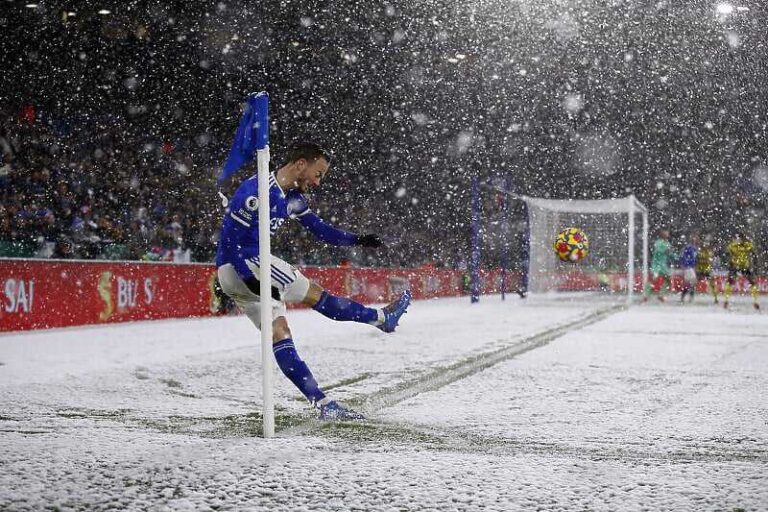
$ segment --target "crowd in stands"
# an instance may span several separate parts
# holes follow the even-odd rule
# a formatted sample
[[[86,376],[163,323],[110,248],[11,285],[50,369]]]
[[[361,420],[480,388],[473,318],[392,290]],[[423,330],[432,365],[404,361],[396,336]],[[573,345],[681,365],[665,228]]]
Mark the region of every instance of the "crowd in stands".
[[[30,107],[18,112],[3,112],[0,127],[0,145],[4,163],[0,170],[0,256],[13,257],[142,260],[149,261],[204,262],[213,261],[222,209],[213,183],[217,165],[202,165],[192,159],[183,146],[149,138],[129,137],[117,127],[96,136],[90,131],[63,130]],[[412,233],[414,240],[421,240],[421,246],[401,245],[395,225],[378,229],[392,244],[382,252],[351,248],[324,247],[296,224],[287,228],[291,233],[275,242],[274,251],[302,265],[326,265],[352,261],[357,265],[411,265],[432,262],[434,254],[441,254],[438,242],[422,231]],[[342,179],[335,183],[334,190],[319,194],[312,206],[330,221],[345,227],[352,223],[358,226],[379,224],[379,219],[392,214],[369,209],[356,201],[344,202],[345,190],[353,185]],[[446,252],[441,264],[460,262],[462,254]],[[337,218],[333,211],[344,211]],[[423,247],[433,250],[425,254]]]
[[[34,114],[31,118],[4,111],[0,130],[3,164],[0,174],[0,251],[4,256],[174,261],[210,260],[214,246],[213,229],[204,206],[211,199],[203,200],[202,179],[190,186],[193,164],[183,151],[159,142],[122,139],[118,129],[94,138],[92,134],[61,133],[61,129]]]

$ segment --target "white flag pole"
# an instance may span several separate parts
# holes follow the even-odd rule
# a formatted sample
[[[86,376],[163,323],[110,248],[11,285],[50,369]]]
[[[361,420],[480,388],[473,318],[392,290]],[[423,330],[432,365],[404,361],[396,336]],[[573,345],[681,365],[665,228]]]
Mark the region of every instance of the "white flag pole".
[[[630,195],[628,198],[628,264],[627,274],[628,278],[627,289],[627,305],[632,305],[635,285],[635,211],[635,204],[636,200],[634,195]]]
[[[261,307],[260,315],[262,356],[263,426],[263,436],[268,439],[275,436],[274,402],[273,397],[273,380],[272,319],[271,265],[270,223],[269,182],[269,133],[268,96],[266,92],[261,92],[256,96],[257,106],[254,129],[257,137],[257,158],[259,202],[258,206],[259,228],[259,272]]]

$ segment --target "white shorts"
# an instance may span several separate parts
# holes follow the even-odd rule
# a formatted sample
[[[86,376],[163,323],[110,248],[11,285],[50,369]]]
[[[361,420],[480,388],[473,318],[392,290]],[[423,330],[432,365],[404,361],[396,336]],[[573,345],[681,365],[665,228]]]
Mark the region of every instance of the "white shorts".
[[[683,276],[685,282],[689,284],[693,285],[697,284],[698,279],[694,268],[685,268]]]
[[[303,274],[290,264],[276,257],[271,257],[271,285],[280,298],[270,297],[273,320],[286,314],[286,303],[303,301],[310,287],[310,282]],[[261,301],[259,295],[250,288],[238,274],[232,264],[225,264],[218,268],[218,278],[223,291],[234,300],[238,306],[254,324],[258,328],[260,328],[260,321]],[[244,262],[255,276],[259,276],[259,267],[255,260],[248,260]]]

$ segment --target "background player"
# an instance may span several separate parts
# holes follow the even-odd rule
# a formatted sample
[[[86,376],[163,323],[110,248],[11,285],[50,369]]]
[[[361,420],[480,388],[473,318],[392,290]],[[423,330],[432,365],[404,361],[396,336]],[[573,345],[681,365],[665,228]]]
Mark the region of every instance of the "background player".
[[[752,257],[754,252],[754,245],[743,232],[737,232],[734,238],[729,244],[726,249],[729,257],[729,265],[727,281],[725,287],[725,294],[724,307],[728,308],[733,283],[738,276],[742,275],[747,279],[750,284],[750,289],[754,308],[759,310],[758,295],[758,288],[754,277]]]
[[[670,233],[667,229],[662,229],[659,233],[659,238],[655,240],[652,250],[651,267],[651,279],[646,290],[646,296],[644,300],[647,300],[651,292],[655,291],[660,302],[665,302],[664,292],[664,288],[669,287],[671,274],[670,263],[673,257],[672,247],[669,241]]]
[[[697,260],[697,256],[700,242],[697,236],[693,235],[690,239],[688,244],[684,247],[680,255],[679,262],[680,267],[683,271],[682,279],[681,302],[684,302],[686,294],[689,294],[689,301],[693,302],[695,293],[695,289],[698,280],[695,268]]]
[[[697,280],[704,280],[706,285],[707,293],[712,293],[714,299],[714,303],[718,305],[718,293],[717,286],[712,276],[714,253],[711,244],[711,236],[706,235],[696,255],[696,264],[695,268],[696,272]]]
[[[393,332],[410,302],[410,293],[407,289],[391,304],[382,309],[370,308],[349,299],[335,296],[309,280],[293,266],[278,258],[272,256],[271,271],[272,285],[273,351],[279,368],[320,412],[322,419],[363,419],[362,415],[329,399],[321,389],[308,367],[298,355],[286,318],[285,302],[301,302],[333,320],[367,323],[385,332]],[[217,255],[218,277],[224,292],[231,297],[256,326],[260,327],[258,211],[257,176],[252,176],[240,185],[226,206]],[[270,219],[272,236],[287,218],[295,219],[322,241],[333,245],[346,246],[380,247],[384,244],[376,234],[358,235],[341,230],[326,223],[310,209],[304,194],[319,186],[329,170],[330,156],[319,146],[312,143],[299,143],[288,152],[287,163],[269,177]]]

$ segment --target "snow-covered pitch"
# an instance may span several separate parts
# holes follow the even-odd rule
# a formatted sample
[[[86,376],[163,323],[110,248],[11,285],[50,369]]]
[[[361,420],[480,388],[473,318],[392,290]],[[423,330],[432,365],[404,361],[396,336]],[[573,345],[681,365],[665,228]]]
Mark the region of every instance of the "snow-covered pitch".
[[[276,373],[277,439],[260,438],[260,354],[257,332],[245,317],[149,322],[0,336],[0,510],[479,510],[768,510],[768,315],[750,311],[748,302],[726,312],[698,296],[696,305],[650,304],[627,308],[586,296],[574,300],[485,298],[472,307],[466,298],[415,302],[396,333],[389,336],[367,326],[332,322],[311,311],[289,312],[296,344],[322,385],[335,397],[368,413],[370,421],[359,423],[319,423],[288,381]]]

